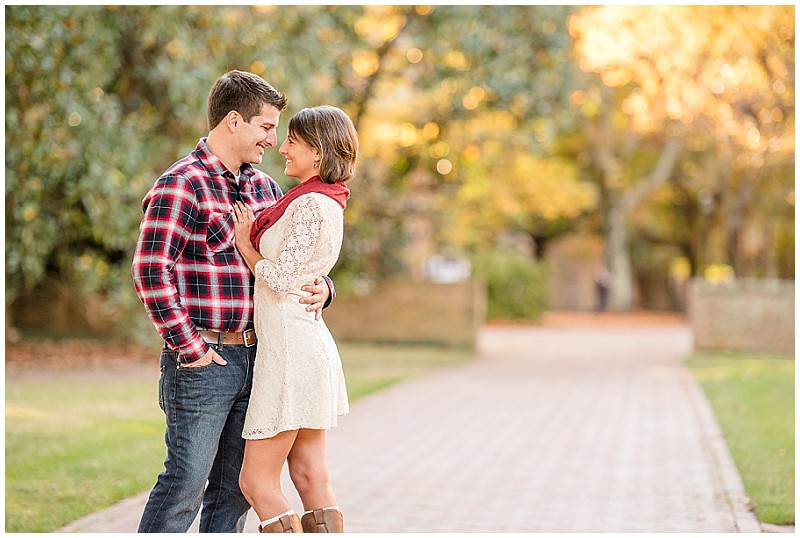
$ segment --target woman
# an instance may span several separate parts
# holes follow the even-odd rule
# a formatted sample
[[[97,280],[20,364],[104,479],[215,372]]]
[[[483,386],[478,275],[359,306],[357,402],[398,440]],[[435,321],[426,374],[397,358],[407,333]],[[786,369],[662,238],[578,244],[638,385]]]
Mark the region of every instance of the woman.
[[[261,520],[260,532],[343,532],[343,520],[330,485],[325,450],[325,430],[336,426],[338,417],[349,411],[342,366],[336,345],[323,320],[310,315],[294,296],[302,295],[301,286],[330,271],[339,257],[343,234],[343,213],[350,190],[343,183],[354,176],[358,148],[357,134],[351,121],[343,111],[331,105],[302,109],[289,120],[287,137],[279,151],[286,159],[285,175],[300,179],[300,185],[288,191],[278,203],[263,211],[256,219],[244,204],[236,204],[235,234],[237,247],[255,276],[255,328],[259,341],[253,376],[253,386],[243,433],[246,445],[239,486]],[[282,466],[287,459],[291,478],[306,510],[301,521],[281,491],[280,478]]]

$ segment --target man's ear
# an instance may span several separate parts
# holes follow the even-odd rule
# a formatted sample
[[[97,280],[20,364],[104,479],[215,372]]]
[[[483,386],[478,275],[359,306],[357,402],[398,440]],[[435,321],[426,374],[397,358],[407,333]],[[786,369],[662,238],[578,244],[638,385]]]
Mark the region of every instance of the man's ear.
[[[240,114],[236,111],[232,109],[226,116],[224,120],[225,124],[231,132],[235,132],[240,124],[243,120]]]

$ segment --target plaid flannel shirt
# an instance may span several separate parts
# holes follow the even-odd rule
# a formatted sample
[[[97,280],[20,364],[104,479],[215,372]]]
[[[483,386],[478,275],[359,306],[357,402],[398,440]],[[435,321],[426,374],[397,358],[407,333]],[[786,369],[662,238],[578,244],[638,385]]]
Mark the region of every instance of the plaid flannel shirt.
[[[243,201],[257,214],[263,209],[275,203],[282,193],[276,182],[266,174],[248,164],[242,166],[238,180],[209,149],[203,137],[192,153],[172,165],[155,183],[143,200],[143,217],[133,260],[132,271],[135,288],[157,330],[169,347],[178,351],[188,362],[202,357],[209,348],[197,331],[201,329],[220,331],[241,332],[253,328],[253,277],[247,265],[235,247],[232,208],[237,199]]]

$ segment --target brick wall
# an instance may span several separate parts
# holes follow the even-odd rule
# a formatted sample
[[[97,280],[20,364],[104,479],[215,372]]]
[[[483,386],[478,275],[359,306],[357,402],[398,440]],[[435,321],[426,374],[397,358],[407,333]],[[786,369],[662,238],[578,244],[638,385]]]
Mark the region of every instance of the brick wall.
[[[430,343],[474,347],[479,329],[486,321],[486,291],[479,283],[443,284],[402,280],[379,285],[370,295],[361,296],[340,294],[323,315],[336,340]],[[16,334],[17,330],[51,336],[98,335],[108,336],[113,329],[113,313],[96,298],[84,297],[70,287],[53,282],[48,282],[6,307],[6,335]],[[135,332],[143,341],[158,340],[157,334],[140,304],[128,321],[128,325],[135,324],[142,329]]]
[[[380,285],[367,296],[338,295],[332,307],[325,312],[324,318],[336,340],[364,341],[435,343],[439,344],[474,347],[478,330],[485,321],[486,313],[486,296],[484,286],[474,282],[459,284],[439,284],[427,282],[395,281]]]
[[[702,279],[692,279],[687,290],[687,314],[693,330],[696,349],[726,349],[772,351],[794,353],[795,301],[794,281],[766,280],[740,280],[729,283],[712,284]]]

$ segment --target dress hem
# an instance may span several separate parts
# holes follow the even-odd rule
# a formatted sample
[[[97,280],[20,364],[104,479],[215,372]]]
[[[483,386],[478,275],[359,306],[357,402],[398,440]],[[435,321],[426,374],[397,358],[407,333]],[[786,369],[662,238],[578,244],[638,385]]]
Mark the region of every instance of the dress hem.
[[[257,440],[266,439],[274,437],[280,433],[287,431],[292,431],[302,429],[319,429],[326,430],[338,427],[338,421],[324,426],[315,425],[311,426],[307,425],[301,425],[281,426],[277,429],[271,430],[265,433],[259,430],[248,433],[242,433],[242,438],[246,440]],[[341,417],[348,413],[343,413],[337,417]]]

